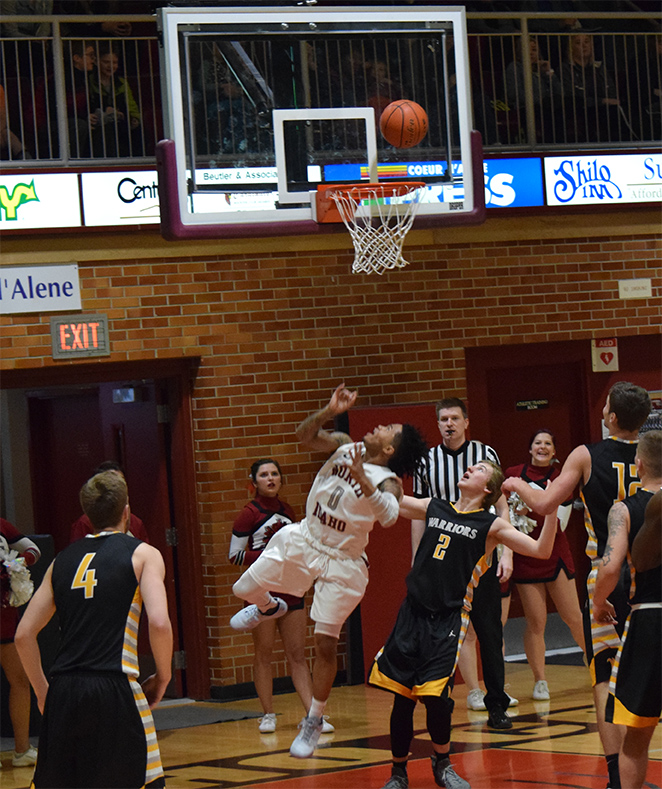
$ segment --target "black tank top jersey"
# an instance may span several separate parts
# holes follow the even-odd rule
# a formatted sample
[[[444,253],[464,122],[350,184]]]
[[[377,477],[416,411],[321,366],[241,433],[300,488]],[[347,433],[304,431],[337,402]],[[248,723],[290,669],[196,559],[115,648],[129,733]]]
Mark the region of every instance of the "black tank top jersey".
[[[53,674],[75,671],[121,672],[138,677],[137,637],[142,601],[132,562],[132,555],[141,542],[125,534],[107,532],[99,535],[86,537],[70,545],[56,557],[53,568],[52,583],[62,638],[52,669]]]
[[[644,572],[637,572],[629,560],[632,583],[630,589],[630,601],[632,605],[641,603],[662,602],[662,567],[660,566]],[[646,506],[654,494],[647,490],[639,490],[634,496],[624,499],[623,504],[627,507],[630,516],[629,551],[637,534],[643,525]]]
[[[624,441],[611,437],[600,442],[587,446],[591,459],[591,472],[588,482],[582,487],[581,496],[584,503],[584,520],[588,535],[586,550],[588,557],[593,559],[602,557],[608,536],[607,522],[609,510],[614,503],[634,494],[640,486],[635,463],[635,456],[638,442]]]
[[[477,564],[484,555],[487,535],[496,515],[483,510],[460,512],[448,501],[432,498],[428,507],[426,517],[426,527],[417,551],[412,569],[406,579],[409,598],[419,607],[430,613],[444,614],[470,604],[474,588],[468,589]],[[474,582],[480,577],[481,572],[477,570]]]

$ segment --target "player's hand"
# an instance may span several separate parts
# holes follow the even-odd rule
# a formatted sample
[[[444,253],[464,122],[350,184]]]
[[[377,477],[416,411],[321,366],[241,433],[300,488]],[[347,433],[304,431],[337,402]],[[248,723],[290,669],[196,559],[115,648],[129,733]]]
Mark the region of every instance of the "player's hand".
[[[358,482],[360,482],[366,478],[365,471],[363,464],[363,458],[362,454],[364,446],[362,442],[359,442],[354,444],[353,448],[349,452],[352,461],[349,465],[352,477]]]
[[[512,574],[513,569],[512,552],[510,551],[504,551],[502,556],[497,565],[497,578],[501,583],[509,580]]]
[[[592,606],[592,615],[594,620],[599,624],[616,624],[617,622],[615,609],[611,602],[607,600],[602,604],[596,604],[595,599],[594,598]]]
[[[164,694],[167,684],[160,679],[157,674],[153,674],[144,681],[141,686],[149,706],[152,709],[157,706]]]
[[[334,392],[329,402],[329,408],[333,413],[335,415],[346,412],[348,410],[353,406],[358,396],[358,390],[353,391],[353,392],[346,388],[344,383],[341,383]]]
[[[507,496],[512,492],[519,493],[520,484],[524,481],[517,477],[509,477],[503,481],[501,491]]]

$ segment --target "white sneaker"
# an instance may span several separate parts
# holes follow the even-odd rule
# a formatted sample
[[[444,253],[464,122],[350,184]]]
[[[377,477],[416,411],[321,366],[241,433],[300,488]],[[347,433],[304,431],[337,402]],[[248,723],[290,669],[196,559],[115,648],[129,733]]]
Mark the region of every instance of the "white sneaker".
[[[259,719],[259,731],[262,733],[271,733],[275,732],[277,722],[275,713],[267,713]]]
[[[324,734],[331,733],[335,731],[335,727],[328,721],[329,716],[324,715],[322,721],[322,728],[321,733]]]
[[[466,702],[469,709],[477,711],[486,709],[484,701],[484,692],[479,688],[475,688],[469,692]]]
[[[508,695],[509,702],[508,707],[514,707],[518,705],[519,704],[519,700],[518,699],[511,696],[506,692],[507,697]]]
[[[535,683],[532,696],[534,700],[543,701],[550,700],[550,696],[547,682],[544,680],[540,680]]]
[[[240,631],[248,631],[253,629],[262,622],[268,619],[277,619],[283,616],[287,613],[288,609],[287,603],[280,598],[276,597],[274,599],[278,605],[278,610],[268,616],[262,613],[256,605],[250,605],[244,608],[231,618],[230,624],[233,629]]]
[[[316,746],[320,735],[322,731],[322,719],[306,716],[302,720],[299,726],[300,731],[290,746],[290,755],[294,757],[303,759],[308,758],[313,755]]]
[[[30,745],[27,751],[19,754],[14,750],[12,761],[12,765],[15,767],[26,767],[35,766],[37,759],[37,750],[34,746]]]

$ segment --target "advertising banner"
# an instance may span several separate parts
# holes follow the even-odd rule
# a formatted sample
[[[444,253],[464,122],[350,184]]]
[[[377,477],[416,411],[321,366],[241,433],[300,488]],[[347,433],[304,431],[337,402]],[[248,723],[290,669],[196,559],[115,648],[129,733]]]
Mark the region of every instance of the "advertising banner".
[[[662,201],[662,154],[641,154],[600,155],[590,154],[583,156],[546,157],[544,161],[547,205],[627,204]]]

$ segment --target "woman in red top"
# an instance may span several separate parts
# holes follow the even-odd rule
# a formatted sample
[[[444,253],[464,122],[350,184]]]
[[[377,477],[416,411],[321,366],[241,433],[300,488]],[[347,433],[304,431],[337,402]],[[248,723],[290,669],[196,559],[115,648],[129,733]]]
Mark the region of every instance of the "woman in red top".
[[[312,701],[312,682],[309,668],[305,656],[305,644],[307,623],[303,599],[278,592],[278,596],[288,604],[288,613],[276,620],[263,622],[251,631],[255,647],[254,668],[254,682],[264,713],[258,728],[264,733],[274,732],[276,728],[276,717],[273,706],[273,682],[272,655],[277,629],[280,633],[289,664],[292,681],[307,714]],[[276,460],[265,458],[252,463],[250,477],[256,496],[241,510],[234,523],[229,554],[230,562],[242,566],[251,565],[265,548],[271,537],[281,528],[296,521],[292,508],[278,497],[283,482],[280,465]],[[322,732],[330,732],[335,729],[325,718]]]
[[[538,700],[550,700],[549,691],[545,676],[545,649],[544,634],[547,617],[546,592],[550,595],[559,614],[568,627],[577,644],[584,650],[584,638],[581,612],[574,580],[575,570],[569,544],[562,525],[557,531],[551,557],[546,560],[536,559],[515,553],[513,559],[513,571],[511,580],[515,583],[522,603],[526,621],[524,644],[528,662],[534,675],[533,699]],[[552,464],[555,454],[555,439],[549,430],[540,429],[532,437],[529,443],[530,461],[506,469],[505,477],[519,476],[534,487],[546,488],[547,483],[559,475],[559,470]],[[520,500],[514,506],[511,501],[511,522],[517,527],[530,532],[531,538],[538,539],[544,517],[530,510]]]
[[[14,642],[14,638],[19,620],[19,609],[9,605],[10,584],[8,575],[1,562],[10,551],[16,551],[24,559],[27,566],[34,564],[41,555],[37,545],[31,540],[23,535],[7,520],[0,518],[0,567],[2,567],[2,595],[0,611],[0,663],[9,683],[9,713],[14,733],[15,749],[12,759],[13,767],[27,767],[36,764],[37,750],[30,744],[29,737],[31,695],[30,684],[19,657]]]

